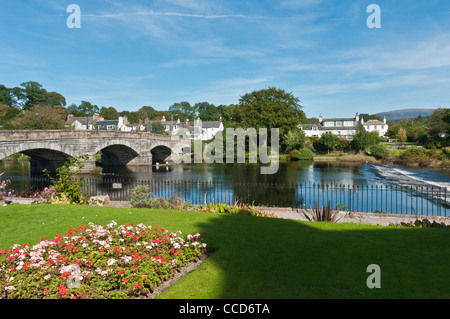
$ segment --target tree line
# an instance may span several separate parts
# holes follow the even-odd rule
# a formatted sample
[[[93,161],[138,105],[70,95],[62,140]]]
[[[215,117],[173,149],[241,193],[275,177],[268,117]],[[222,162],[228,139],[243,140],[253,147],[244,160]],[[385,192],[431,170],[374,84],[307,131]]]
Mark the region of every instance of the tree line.
[[[323,152],[357,150],[363,150],[380,142],[373,134],[369,134],[361,127],[358,133],[354,136],[353,141],[347,141],[331,134],[323,134],[321,138],[311,139],[306,139],[303,132],[296,126],[301,123],[316,123],[317,119],[306,117],[299,99],[291,93],[279,88],[271,87],[247,93],[240,97],[237,104],[223,105],[215,105],[207,102],[191,103],[184,101],[174,103],[164,111],[155,110],[152,106],[143,106],[136,111],[118,110],[111,106],[98,106],[88,101],[83,101],[79,104],[66,105],[66,99],[61,93],[46,90],[40,83],[31,81],[21,83],[18,87],[9,88],[4,85],[0,84],[0,124],[3,129],[38,129],[64,129],[67,118],[69,114],[79,117],[91,116],[96,113],[108,120],[116,120],[120,116],[127,116],[130,123],[137,123],[146,119],[159,121],[164,117],[168,120],[193,121],[198,117],[203,121],[218,121],[221,117],[224,127],[237,128],[279,128],[281,147],[281,151],[287,152],[307,146],[313,150]],[[450,145],[449,141],[450,125],[450,109],[437,109],[430,118],[405,119],[398,122],[387,122],[390,126],[388,136],[394,138],[404,138],[408,141],[441,147]],[[383,120],[375,115],[360,114],[366,121],[372,119]]]

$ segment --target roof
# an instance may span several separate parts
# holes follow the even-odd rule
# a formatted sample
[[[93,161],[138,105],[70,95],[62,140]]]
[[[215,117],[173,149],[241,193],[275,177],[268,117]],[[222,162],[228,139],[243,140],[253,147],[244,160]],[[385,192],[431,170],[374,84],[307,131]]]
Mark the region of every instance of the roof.
[[[298,127],[300,127],[301,126],[303,130],[313,130],[311,129],[315,126],[317,127],[319,131],[339,131],[350,130],[354,130],[358,128],[358,125],[348,126],[340,126],[326,127],[322,125],[318,124],[299,124]]]
[[[99,125],[117,125],[119,121],[117,120],[104,120],[102,121],[97,121],[96,124]]]
[[[384,123],[378,120],[370,120],[366,122],[362,125],[385,125]]]
[[[322,119],[322,122],[335,121],[355,121],[355,118],[331,118],[327,119]]]
[[[87,120],[86,117],[69,117],[66,123],[70,125],[74,123],[76,121],[78,121],[80,124],[85,125],[86,125]],[[93,122],[91,121],[90,121],[91,123]]]
[[[221,123],[220,121],[204,121],[206,122],[201,122],[202,129],[203,128],[219,128]]]

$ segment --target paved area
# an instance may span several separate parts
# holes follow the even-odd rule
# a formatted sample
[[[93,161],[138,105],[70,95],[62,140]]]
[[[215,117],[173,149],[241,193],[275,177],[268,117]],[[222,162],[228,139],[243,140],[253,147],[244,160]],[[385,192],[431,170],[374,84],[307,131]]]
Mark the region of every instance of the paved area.
[[[352,213],[339,211],[338,223],[349,223],[368,224],[386,226],[394,224],[414,222],[419,219],[420,220],[427,219],[431,222],[435,221],[438,223],[443,223],[450,227],[450,217],[430,216],[408,215],[388,214],[366,213]],[[269,213],[274,213],[279,218],[309,221],[304,214],[309,212],[309,210],[303,209],[279,208],[256,207],[258,210]]]

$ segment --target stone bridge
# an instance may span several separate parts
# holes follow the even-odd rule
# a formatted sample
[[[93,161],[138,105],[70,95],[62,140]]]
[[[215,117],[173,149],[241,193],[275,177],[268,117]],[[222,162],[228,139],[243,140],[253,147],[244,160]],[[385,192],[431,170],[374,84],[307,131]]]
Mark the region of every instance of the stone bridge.
[[[88,155],[89,159],[86,163],[84,170],[89,172],[95,165],[95,154],[101,154],[101,165],[153,165],[157,163],[163,163],[177,159],[184,153],[189,152],[191,143],[189,139],[173,138],[169,136],[152,134],[145,132],[90,131],[68,130],[0,130],[0,160],[16,153],[20,153],[30,156],[30,169],[32,173],[42,172],[44,168],[53,171],[64,164],[67,158],[82,155]]]

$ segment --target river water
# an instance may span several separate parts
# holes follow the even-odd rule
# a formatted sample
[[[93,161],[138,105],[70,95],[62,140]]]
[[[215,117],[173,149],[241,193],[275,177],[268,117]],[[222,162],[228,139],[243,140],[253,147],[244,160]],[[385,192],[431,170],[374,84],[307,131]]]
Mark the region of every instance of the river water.
[[[321,187],[357,187],[356,191],[349,195],[355,197],[356,192],[359,197],[354,199],[343,194],[344,198],[337,199],[338,189],[329,196],[337,203],[343,203],[357,207],[359,211],[371,211],[395,212],[408,210],[412,213],[417,212],[420,206],[424,207],[423,198],[426,198],[424,213],[439,211],[440,215],[443,201],[446,208],[450,201],[450,171],[446,169],[425,169],[396,166],[376,165],[368,163],[347,163],[336,161],[324,162],[302,161],[297,162],[287,161],[280,161],[277,173],[270,175],[261,175],[259,164],[185,164],[159,168],[148,166],[124,167],[105,167],[102,175],[92,177],[103,185],[98,188],[105,191],[105,181],[111,178],[119,178],[134,186],[133,182],[141,180],[150,181],[198,181],[219,183],[226,185],[240,183],[261,184],[265,185],[271,184],[288,195],[281,205],[290,206],[300,206],[313,201],[308,192],[314,192],[317,184]],[[13,180],[21,177],[25,179],[30,176],[29,163],[25,162],[0,162],[0,172],[4,172],[2,178],[9,177]],[[258,190],[258,194],[253,196],[253,200],[273,196],[267,190]],[[231,189],[221,186],[220,193],[243,193],[235,188]],[[405,193],[404,189],[415,188],[414,193]],[[433,204],[428,208],[428,202],[438,200],[442,202]],[[450,214],[450,209],[445,208],[443,215]],[[208,191],[219,197],[218,191]],[[382,190],[373,192],[373,188]],[[401,191],[397,191],[397,187],[401,187]],[[197,192],[206,190],[203,188]]]

